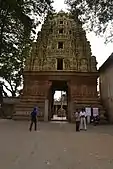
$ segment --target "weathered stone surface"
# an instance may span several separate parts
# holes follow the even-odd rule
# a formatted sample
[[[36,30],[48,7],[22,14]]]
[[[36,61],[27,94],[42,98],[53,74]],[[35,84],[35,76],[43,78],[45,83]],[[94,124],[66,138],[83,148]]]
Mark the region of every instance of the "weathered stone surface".
[[[99,81],[100,85],[99,83],[100,91],[101,99],[107,111],[106,113],[106,117],[108,118],[110,123],[113,123],[113,77],[112,79],[113,75],[113,52],[103,64],[100,68],[99,70],[100,76]]]
[[[78,107],[87,106],[95,107],[94,106],[100,107],[100,103],[98,99],[97,90],[97,82],[98,74],[96,66],[97,62],[95,56],[91,57],[91,52],[90,45],[86,38],[86,35],[82,28],[82,24],[74,20],[70,14],[64,12],[60,12],[52,15],[54,17],[48,17],[42,27],[41,32],[38,33],[37,41],[33,44],[31,52],[29,57],[26,62],[26,66],[24,72],[24,85],[21,97],[20,105],[17,105],[16,112],[21,111],[26,111],[28,106],[28,113],[31,109],[27,104],[27,99],[30,99],[31,101],[30,105],[37,105],[42,108],[40,108],[43,115],[44,115],[45,100],[48,99],[49,101],[49,109],[51,114],[52,97],[53,81],[65,81],[67,84],[65,89],[68,93],[68,116],[71,117],[74,110],[70,106],[71,104],[75,105],[74,108],[78,106],[77,103],[82,104]],[[63,86],[60,87],[64,90]],[[51,116],[49,113],[49,117]]]
[[[57,66],[56,61],[57,63],[57,58],[63,58],[64,60],[64,69],[65,71],[70,70],[74,70],[84,72],[89,72],[87,71],[95,72],[97,71],[96,66],[96,58],[93,56],[91,59],[91,52],[90,45],[86,38],[86,34],[84,30],[83,32],[82,25],[77,21],[73,20],[71,14],[63,13],[62,17],[59,12],[58,14],[54,14],[52,18],[48,17],[42,27],[41,31],[42,32],[38,34],[37,42],[34,43],[32,47],[31,54],[27,61],[26,62],[26,66],[25,70],[28,71],[26,70],[44,71],[44,70],[48,71],[53,70],[51,71],[57,70]],[[58,43],[60,42],[64,43],[63,44],[61,48],[58,48]],[[62,23],[59,22],[62,21]]]

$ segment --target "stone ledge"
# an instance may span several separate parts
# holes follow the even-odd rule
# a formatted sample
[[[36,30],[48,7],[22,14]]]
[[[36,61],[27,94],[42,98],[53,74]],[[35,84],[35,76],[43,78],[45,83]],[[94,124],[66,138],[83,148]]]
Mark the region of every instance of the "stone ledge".
[[[21,115],[17,114],[16,114],[12,116],[12,119],[15,120],[26,121],[24,120],[30,121],[30,116],[28,115],[19,114]],[[40,121],[44,121],[44,117],[38,117],[39,122]]]

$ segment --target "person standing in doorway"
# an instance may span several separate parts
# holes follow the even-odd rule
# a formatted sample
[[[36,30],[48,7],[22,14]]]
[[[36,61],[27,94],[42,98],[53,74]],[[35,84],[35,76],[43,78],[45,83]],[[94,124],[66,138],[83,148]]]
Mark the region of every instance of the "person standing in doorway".
[[[86,121],[86,114],[85,109],[82,109],[80,112],[80,130],[84,130],[82,129],[87,130]]]
[[[78,108],[75,113],[76,125],[76,130],[77,132],[80,131],[80,111],[79,113]]]
[[[38,108],[36,107],[34,107],[33,111],[31,113],[31,122],[29,130],[31,131],[32,129],[33,123],[34,125],[34,129],[36,132],[37,128],[37,122]]]

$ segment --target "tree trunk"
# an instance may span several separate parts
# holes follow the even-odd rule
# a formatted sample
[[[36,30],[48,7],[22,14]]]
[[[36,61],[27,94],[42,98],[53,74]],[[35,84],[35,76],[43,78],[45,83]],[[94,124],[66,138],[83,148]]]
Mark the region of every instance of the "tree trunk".
[[[0,84],[0,116],[3,117],[4,117],[3,104],[3,86],[4,85]]]

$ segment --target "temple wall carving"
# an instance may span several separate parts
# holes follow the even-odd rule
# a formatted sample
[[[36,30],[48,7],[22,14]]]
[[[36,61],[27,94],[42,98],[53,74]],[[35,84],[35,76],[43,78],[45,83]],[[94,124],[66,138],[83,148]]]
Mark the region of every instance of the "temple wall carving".
[[[49,101],[49,113],[51,113],[51,106],[53,101],[52,98],[53,90],[58,88],[52,85],[53,81],[57,81],[56,85],[60,88],[59,85],[61,84],[60,81],[63,81],[68,84],[67,90],[68,92],[68,116],[70,120],[72,119],[73,105],[76,106],[75,102],[80,99],[80,104],[88,100],[88,103],[91,99],[95,101],[98,98],[97,93],[97,76],[98,78],[96,57],[92,55],[90,45],[86,37],[86,34],[82,27],[82,25],[78,20],[74,20],[71,14],[63,12],[58,13],[54,13],[51,17],[47,16],[41,30],[38,33],[36,42],[33,43],[30,50],[29,56],[26,61],[24,72],[24,85],[23,89],[21,93],[21,99],[20,104],[18,107],[17,112],[21,113],[19,112],[31,111],[34,105],[38,105],[40,108],[41,116],[44,116],[45,100],[48,99]],[[51,116],[51,114],[48,115]]]
[[[68,83],[68,86],[70,91],[70,95],[72,100],[77,100],[78,98],[84,100],[82,99],[90,98],[88,99],[93,98],[97,98],[97,91],[95,85],[96,84],[88,84],[88,79],[86,79],[85,83],[83,82],[82,84],[81,82],[77,84],[76,80],[75,82],[72,82]]]
[[[29,70],[38,71],[52,71],[56,70],[57,72],[57,58],[59,58],[63,59],[64,64],[63,69],[64,71],[73,70],[77,72],[87,72],[91,71],[92,72],[96,72],[97,70],[96,66],[97,64],[95,56],[91,57],[91,51],[90,44],[87,40],[85,31],[82,28],[82,24],[77,21],[73,20],[71,14],[69,14],[62,12],[64,13],[53,14],[53,17],[47,17],[43,25],[41,30],[38,34],[37,40],[34,44],[33,42],[32,48],[30,52],[30,56],[28,58],[26,62],[25,71]],[[60,46],[58,45],[59,42],[63,44]]]
[[[47,97],[48,91],[51,85],[51,82],[47,81],[29,81],[29,80],[25,82],[24,90],[23,91],[23,95],[30,96],[34,96],[41,97],[44,96],[42,97]]]

